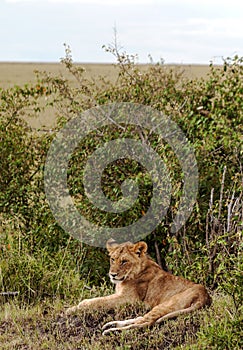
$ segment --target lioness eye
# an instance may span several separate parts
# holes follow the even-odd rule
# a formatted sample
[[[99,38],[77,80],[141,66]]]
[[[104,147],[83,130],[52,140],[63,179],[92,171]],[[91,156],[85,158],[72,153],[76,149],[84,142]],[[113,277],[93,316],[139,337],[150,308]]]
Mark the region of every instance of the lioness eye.
[[[110,258],[111,262],[114,262],[115,259],[114,258]]]
[[[127,260],[122,260],[121,263],[121,265],[125,265],[127,262]]]

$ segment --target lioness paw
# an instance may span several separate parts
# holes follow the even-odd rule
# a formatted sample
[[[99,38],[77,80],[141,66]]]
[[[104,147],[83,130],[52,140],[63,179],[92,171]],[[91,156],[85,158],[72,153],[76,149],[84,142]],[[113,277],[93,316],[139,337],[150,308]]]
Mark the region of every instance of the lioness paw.
[[[110,322],[109,322],[103,325],[102,330],[106,330],[111,327],[116,326],[118,327],[119,321],[112,321]],[[120,322],[122,322],[121,320]]]
[[[91,303],[91,301],[87,299],[84,299],[84,300],[80,302],[77,306],[74,306],[69,308],[65,311],[66,315],[69,315],[77,311],[78,310],[87,309]]]
[[[77,306],[73,306],[75,307],[71,307],[65,310],[65,314],[68,315],[72,314],[73,313],[78,309]]]
[[[129,326],[135,324],[144,317],[136,317],[138,318],[134,318],[121,321],[112,321],[105,324],[102,328],[103,332],[102,335],[105,335],[112,332],[117,331],[121,331],[124,329],[129,329]]]

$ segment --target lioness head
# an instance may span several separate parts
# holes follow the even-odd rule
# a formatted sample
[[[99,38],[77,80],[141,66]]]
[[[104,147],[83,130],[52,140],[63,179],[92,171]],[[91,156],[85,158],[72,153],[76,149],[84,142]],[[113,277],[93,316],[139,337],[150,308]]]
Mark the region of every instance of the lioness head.
[[[147,247],[146,243],[142,241],[134,244],[130,242],[126,242],[121,244],[119,244],[112,239],[107,242],[106,247],[110,256],[110,266],[109,277],[113,283],[118,283],[130,279],[134,279],[138,273],[142,270],[144,261],[146,257]]]

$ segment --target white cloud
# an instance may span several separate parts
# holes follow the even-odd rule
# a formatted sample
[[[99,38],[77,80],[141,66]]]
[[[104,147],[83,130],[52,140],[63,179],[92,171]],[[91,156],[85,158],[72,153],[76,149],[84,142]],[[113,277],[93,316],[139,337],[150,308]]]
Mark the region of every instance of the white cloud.
[[[127,5],[131,4],[132,5],[144,5],[148,4],[149,5],[153,5],[154,3],[158,3],[158,0],[44,0],[43,3],[63,3],[70,4],[68,3],[86,4],[107,5],[114,5],[112,6],[119,5]],[[30,3],[30,2],[34,3],[41,2],[38,0],[5,0],[6,3],[22,3],[26,2]]]
[[[184,35],[197,36],[205,35],[206,38],[211,36],[215,37],[240,38],[243,40],[242,24],[242,19],[224,18],[215,18],[211,19],[203,18],[189,18],[187,21],[180,25],[175,29],[175,33],[179,35],[179,34],[183,33]]]
[[[101,5],[105,4],[112,5],[134,4],[139,5],[149,4],[150,5],[157,4],[162,6],[163,5],[171,4],[181,2],[177,0],[46,0],[42,1],[38,0],[3,0],[7,3],[34,2],[64,3],[68,3],[93,4],[97,4]],[[237,12],[239,8],[241,8],[243,3],[242,0],[214,0],[212,3],[212,0],[197,0],[196,5],[199,7],[211,5],[227,6],[231,7],[233,6],[237,6],[236,8]],[[195,5],[195,4],[195,0],[183,0],[183,5]]]
[[[57,60],[62,54],[62,43],[65,42],[71,45],[76,60],[101,62],[109,60],[110,56],[104,53],[100,46],[113,41],[113,28],[115,23],[118,33],[118,39],[128,53],[138,53],[141,62],[147,62],[147,55],[151,54],[156,61],[162,56],[166,62],[201,62],[208,63],[213,56],[230,56],[234,53],[242,54],[243,33],[242,29],[243,17],[243,0],[230,0],[197,0],[57,0],[0,0],[0,40],[2,44],[2,52],[0,60],[14,60],[18,59],[27,60]],[[97,5],[97,12],[93,7]],[[17,43],[22,44],[17,47]]]

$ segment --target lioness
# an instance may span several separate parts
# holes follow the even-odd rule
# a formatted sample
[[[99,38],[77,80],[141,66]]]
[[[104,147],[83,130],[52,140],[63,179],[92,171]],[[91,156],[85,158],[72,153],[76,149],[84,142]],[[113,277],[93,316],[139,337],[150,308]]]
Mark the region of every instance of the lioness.
[[[155,323],[159,323],[166,319],[173,318],[181,314],[185,314],[191,312],[211,303],[211,299],[204,286],[194,283],[183,278],[172,275],[164,271],[146,254],[147,250],[147,244],[142,241],[134,244],[130,242],[119,244],[110,238],[106,246],[110,256],[110,267],[109,276],[111,280],[116,286],[116,293],[109,296],[83,300],[77,306],[67,309],[67,315],[79,309],[91,309],[103,308],[110,309],[126,303],[134,303],[137,301],[142,301],[152,309],[143,316],[122,321],[114,321],[106,323],[103,327],[104,334],[114,331],[149,326]]]

